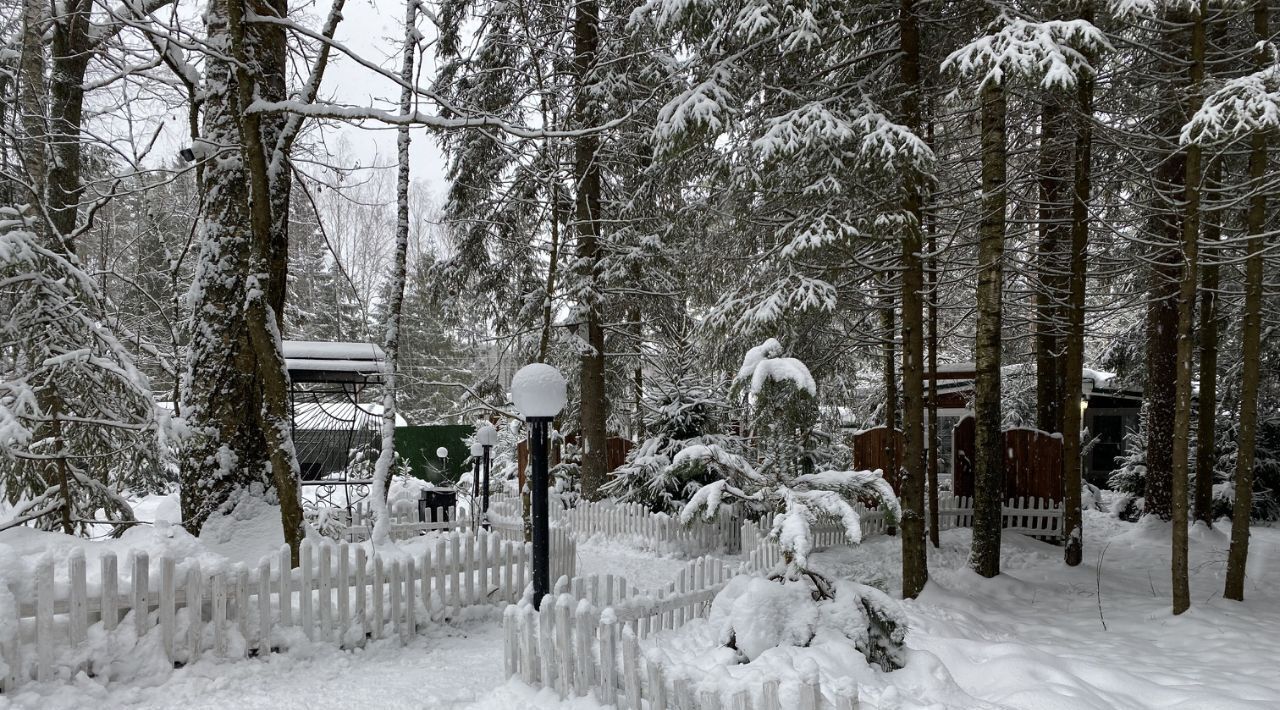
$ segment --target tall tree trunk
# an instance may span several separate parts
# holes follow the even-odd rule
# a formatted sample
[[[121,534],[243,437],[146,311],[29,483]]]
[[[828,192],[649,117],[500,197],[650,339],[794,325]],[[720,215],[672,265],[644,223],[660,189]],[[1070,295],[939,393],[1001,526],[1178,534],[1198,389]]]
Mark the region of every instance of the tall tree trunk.
[[[884,425],[888,431],[888,450],[889,470],[883,473],[898,490],[901,465],[901,453],[897,448],[897,438],[894,433],[899,429],[898,416],[899,398],[897,370],[895,301],[892,277],[886,274],[883,278],[881,293],[883,305],[880,316],[883,341],[881,355],[883,384],[885,391],[883,415]]]
[[[387,360],[383,386],[383,406],[381,426],[381,445],[375,467],[372,500],[376,516],[370,540],[375,544],[390,542],[390,519],[387,509],[387,486],[395,456],[395,441],[400,333],[407,268],[407,252],[409,235],[410,135],[409,126],[400,126],[397,131],[397,154],[398,158],[396,239],[391,274],[392,279],[384,335],[383,347]],[[402,115],[407,115],[413,108],[413,76],[418,0],[407,0],[406,7],[404,43],[400,76],[402,86],[399,109]]]
[[[1176,412],[1180,277],[1182,258],[1180,244],[1182,240],[1180,205],[1183,201],[1186,176],[1186,153],[1177,146],[1186,106],[1173,97],[1162,98],[1164,105],[1152,118],[1164,155],[1154,174],[1155,191],[1150,208],[1148,238],[1152,245],[1146,258],[1149,265],[1146,334],[1146,395],[1147,433],[1144,513],[1167,521],[1173,519],[1174,436]],[[1182,57],[1191,40],[1182,29],[1169,29],[1164,32],[1156,51],[1165,57]],[[1189,27],[1186,11],[1175,8],[1165,14],[1166,21],[1175,28]],[[1177,73],[1179,66],[1165,68],[1169,74]]]
[[[17,112],[23,140],[19,142],[20,157],[30,193],[19,195],[18,199],[38,207],[44,200],[48,174],[48,131],[46,112],[44,29],[48,21],[46,10],[49,4],[43,0],[24,0],[23,6],[21,52],[17,90]],[[42,232],[48,230],[42,215],[37,217],[33,224]]]
[[[63,4],[57,20],[53,23],[52,42],[52,73],[50,85],[49,125],[53,156],[49,171],[47,193],[49,217],[54,231],[70,251],[69,241],[77,225],[80,199],[83,192],[81,177],[81,127],[83,110],[85,73],[91,57],[89,31],[93,0],[72,0]]]
[[[1179,284],[1178,308],[1176,402],[1173,442],[1172,521],[1172,608],[1174,614],[1180,614],[1190,607],[1188,557],[1188,489],[1190,458],[1190,429],[1192,398],[1192,364],[1194,353],[1195,304],[1198,282],[1198,250],[1200,223],[1201,148],[1193,142],[1186,148],[1184,212],[1181,243],[1183,267]],[[1191,59],[1189,71],[1190,105],[1187,115],[1194,115],[1202,103],[1201,91],[1205,59],[1205,17],[1207,13],[1207,0],[1200,0],[1199,9],[1193,13]]]
[[[1068,566],[1080,565],[1083,554],[1083,539],[1081,501],[1082,474],[1081,445],[1082,412],[1077,403],[1082,400],[1085,298],[1089,228],[1089,206],[1091,195],[1091,174],[1094,76],[1078,77],[1076,99],[1074,161],[1074,185],[1072,189],[1067,316],[1063,370],[1068,376],[1063,384],[1065,388],[1063,404],[1060,409],[1063,450],[1064,513],[1063,528],[1066,533],[1064,560]],[[1085,3],[1080,18],[1091,23],[1093,19],[1092,3]]]
[[[902,593],[904,598],[916,598],[923,589],[928,579],[927,556],[925,541],[923,426],[924,422],[922,368],[924,363],[922,305],[923,280],[922,243],[922,180],[916,171],[908,171],[904,177],[906,194],[902,206],[908,219],[902,241],[902,349],[904,460],[901,468],[902,528]],[[918,134],[920,130],[920,63],[919,30],[914,0],[902,0],[899,17],[901,52],[901,77],[903,88],[902,110],[905,126]]]
[[[1264,233],[1267,203],[1263,183],[1267,175],[1267,152],[1266,135],[1256,131],[1250,138],[1249,177],[1250,198],[1246,221],[1247,232],[1243,316],[1241,339],[1243,370],[1240,388],[1240,406],[1231,536],[1224,596],[1229,599],[1243,601],[1250,532],[1249,528],[1252,508],[1255,452],[1258,411],[1264,270]],[[1267,3],[1263,0],[1257,0],[1254,5],[1254,31],[1259,43],[1255,56],[1257,69],[1265,68],[1268,60],[1265,42],[1269,39]]]
[[[1200,361],[1194,503],[1194,519],[1212,528],[1213,518],[1213,485],[1217,454],[1215,436],[1216,432],[1217,398],[1216,385],[1218,358],[1218,291],[1221,254],[1218,245],[1221,238],[1222,211],[1215,208],[1204,222],[1205,253],[1202,268],[1202,281],[1200,311]],[[1212,160],[1206,180],[1206,190],[1213,195],[1221,178],[1221,160]]]
[[[246,316],[249,339],[261,385],[261,404],[256,413],[257,425],[264,434],[271,477],[279,499],[284,537],[296,565],[303,533],[303,524],[299,488],[300,470],[292,438],[289,396],[289,378],[282,350],[280,325],[283,315],[275,311],[272,294],[277,282],[285,280],[274,257],[274,221],[288,220],[288,215],[273,213],[273,182],[268,165],[268,154],[260,114],[243,111],[239,121],[239,135],[241,150],[248,168],[250,195],[249,212],[253,246]],[[274,35],[257,35],[247,32],[243,24],[245,0],[228,0],[229,33],[236,63],[234,73],[239,104],[243,108],[267,91],[257,86],[260,79],[270,84],[271,76],[284,70],[269,63],[283,59],[283,53],[273,52]],[[258,52],[249,50],[258,40],[268,45]],[[276,11],[288,11],[277,6]]]
[[[1037,394],[1036,427],[1047,432],[1059,432],[1070,371],[1063,366],[1063,334],[1068,275],[1063,253],[1071,238],[1070,205],[1070,114],[1064,110],[1057,95],[1047,92],[1042,103],[1039,166],[1039,248],[1037,266],[1038,282],[1035,297],[1036,314],[1035,327],[1036,390]]]
[[[605,387],[606,363],[603,320],[604,309],[600,269],[602,256],[600,243],[601,175],[597,157],[599,138],[593,134],[583,134],[575,140],[575,173],[577,184],[575,220],[579,255],[588,285],[585,305],[587,350],[581,357],[581,392],[582,494],[591,501],[598,498],[607,473],[607,407]],[[574,62],[577,82],[574,111],[578,129],[594,124],[597,112],[590,94],[598,51],[599,8],[597,0],[578,0],[575,6],[574,41]]]
[[[1004,454],[1001,405],[1001,350],[1003,267],[1006,209],[1006,99],[1003,87],[989,80],[981,88],[981,133],[982,219],[979,229],[976,341],[975,346],[975,491],[972,544],[970,566],[984,578],[999,575],[1004,491]]]
[[[266,465],[266,435],[258,426],[255,405],[263,401],[255,354],[249,341],[245,307],[246,283],[255,249],[251,225],[247,166],[241,160],[214,160],[205,169],[206,196],[200,231],[200,250],[193,284],[183,410],[192,430],[181,453],[179,468],[183,526],[197,536],[210,516],[234,506],[244,492],[254,489],[269,491],[274,487]],[[231,46],[226,0],[218,0],[204,13],[208,43],[222,52],[209,55],[205,64],[206,91],[203,138],[215,146],[238,146],[240,141],[240,105],[229,55]]]
[[[277,329],[283,330],[287,286],[292,170],[288,163],[289,146],[280,151],[276,150],[290,117],[286,112],[256,115],[257,133],[265,150],[267,190],[271,216],[265,246],[266,272],[272,275],[265,287],[267,304],[273,312]],[[284,101],[290,98],[287,82],[288,54],[286,27],[276,23],[254,23],[246,25],[244,33],[246,58],[254,68],[255,98],[267,101]],[[260,16],[288,19],[288,0],[242,0],[244,6]]]
[[[302,515],[298,491],[298,469],[289,415],[289,380],[280,346],[279,316],[270,302],[272,287],[285,277],[271,271],[272,221],[288,216],[272,213],[271,180],[259,114],[242,112],[242,107],[265,92],[254,81],[257,73],[283,71],[277,67],[262,68],[278,55],[252,47],[258,35],[243,28],[244,0],[219,0],[205,13],[209,43],[235,59],[235,63],[210,56],[206,64],[205,139],[216,145],[240,146],[241,161],[215,161],[206,172],[207,195],[200,260],[193,290],[195,297],[184,408],[193,430],[182,458],[182,504],[185,527],[197,534],[212,513],[224,511],[253,490],[273,491],[281,506],[282,528],[295,564],[302,535]]]
[[[940,435],[938,419],[938,293],[937,220],[930,217],[928,227],[928,325],[928,358],[929,386],[928,427],[929,447],[928,466],[929,534],[930,540],[935,549],[940,547],[939,512],[939,463]],[[928,138],[930,146],[934,145],[933,124],[931,119],[928,126]]]
[[[546,362],[549,355],[552,329],[554,322],[553,303],[557,277],[560,240],[560,204],[558,176],[553,175],[553,183],[550,189],[550,237],[549,260],[543,301],[541,329],[538,354],[538,362]]]

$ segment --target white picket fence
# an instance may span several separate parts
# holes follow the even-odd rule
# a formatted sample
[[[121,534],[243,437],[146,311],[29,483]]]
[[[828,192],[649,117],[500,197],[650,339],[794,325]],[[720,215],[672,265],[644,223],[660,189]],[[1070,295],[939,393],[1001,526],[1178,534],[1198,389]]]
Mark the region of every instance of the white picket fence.
[[[418,510],[391,513],[390,537],[394,540],[402,540],[432,532],[469,532],[479,527],[477,518],[468,510],[457,506],[428,509],[428,520],[421,520]],[[373,523],[373,513],[371,507],[364,501],[351,506],[350,521],[343,525],[339,533],[341,538],[350,542],[358,542],[370,539]],[[344,516],[346,511],[340,511]]]
[[[506,603],[520,599],[529,581],[531,550],[527,544],[483,531],[476,535],[453,533],[441,536],[419,556],[370,556],[361,544],[303,541],[299,568],[291,569],[288,547],[262,560],[254,570],[243,565],[207,572],[196,561],[164,556],[152,561],[144,551],[128,555],[121,570],[117,555],[107,552],[99,560],[100,575],[91,580],[82,548],[74,551],[62,566],[47,558],[38,567],[34,581],[34,598],[16,600],[16,618],[0,619],[0,658],[3,662],[2,690],[8,693],[26,681],[69,677],[82,670],[97,675],[110,673],[109,663],[96,656],[90,645],[108,637],[114,654],[145,643],[157,643],[170,663],[187,664],[204,656],[227,657],[266,654],[306,640],[358,647],[368,639],[413,637],[429,619],[446,619],[465,607]],[[574,576],[577,545],[566,532],[556,531],[551,538],[552,575]]]
[[[1048,499],[1020,497],[1006,500],[1002,507],[1002,522],[1004,531],[1036,537],[1059,539],[1062,535],[1063,504]],[[971,527],[973,515],[973,497],[939,497],[939,528],[943,530],[960,527]]]
[[[509,606],[504,615],[504,662],[507,673],[536,688],[551,688],[563,699],[593,695],[601,704],[638,710],[680,710],[687,708],[782,710],[783,684],[779,679],[762,678],[757,688],[740,688],[724,698],[712,688],[695,689],[689,678],[671,674],[652,658],[641,653],[639,640],[654,633],[679,628],[692,619],[706,617],[713,599],[734,574],[751,573],[777,565],[776,547],[765,546],[755,558],[734,571],[718,560],[700,559],[690,562],[668,589],[641,595],[620,578],[577,579],[543,600],[540,611],[525,602]],[[818,710],[825,707],[853,710],[858,691],[852,684],[828,688],[824,695],[815,668],[803,671],[785,706]]]
[[[571,529],[581,539],[597,536],[615,539],[626,538],[643,548],[666,554],[676,553],[692,556],[716,552],[735,553],[743,548],[737,535],[740,527],[738,510],[730,507],[722,508],[712,521],[700,516],[683,525],[678,518],[664,513],[654,513],[641,504],[606,501],[595,502],[581,501],[574,507],[567,509],[553,509],[551,515],[554,521]]]
[[[842,523],[833,517],[819,517],[818,523],[810,526],[810,538],[813,549],[818,549],[849,544],[847,533]],[[773,526],[775,515],[769,514],[756,521],[746,520],[742,522],[739,535],[742,550],[755,550],[767,541]],[[864,539],[877,534],[883,534],[888,528],[886,515],[880,510],[868,508],[861,504],[855,504],[854,509],[859,514],[861,532]]]

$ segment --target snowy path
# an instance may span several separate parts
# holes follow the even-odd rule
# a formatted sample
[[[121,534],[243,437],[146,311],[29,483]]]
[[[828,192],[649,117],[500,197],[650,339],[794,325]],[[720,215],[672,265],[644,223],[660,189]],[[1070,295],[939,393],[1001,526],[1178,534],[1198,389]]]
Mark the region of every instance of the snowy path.
[[[580,575],[601,574],[621,575],[632,585],[643,591],[653,590],[672,582],[682,568],[688,564],[689,560],[657,556],[621,544],[596,540],[590,540],[578,544],[578,571]]]

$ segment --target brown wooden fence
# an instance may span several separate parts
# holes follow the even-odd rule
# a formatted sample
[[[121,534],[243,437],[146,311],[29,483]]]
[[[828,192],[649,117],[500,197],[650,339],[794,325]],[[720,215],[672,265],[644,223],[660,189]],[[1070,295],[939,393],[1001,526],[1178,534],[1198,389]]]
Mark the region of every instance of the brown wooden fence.
[[[614,436],[607,439],[607,469],[610,474],[625,462],[628,453],[634,446],[634,442],[624,438]],[[528,457],[527,440],[521,440],[517,446],[517,453],[521,484],[523,489],[523,477],[527,471]],[[550,465],[554,467],[561,459],[561,445],[558,441],[551,445],[550,457]],[[565,437],[565,441],[570,444],[576,444],[578,438],[576,434],[571,434]]]
[[[898,474],[899,468],[895,461],[901,461],[905,445],[902,431],[896,429],[890,434],[888,427],[880,426],[858,432],[850,439],[850,446],[853,452],[853,466],[855,470],[882,470],[896,493],[899,493],[900,479]]]
[[[1061,437],[1033,429],[1013,428],[1004,431],[1005,498],[1043,498],[1057,502],[1062,501],[1064,494],[1062,476],[1063,446]],[[953,436],[953,494],[960,497],[974,496],[974,482],[975,419],[967,416],[956,425]]]

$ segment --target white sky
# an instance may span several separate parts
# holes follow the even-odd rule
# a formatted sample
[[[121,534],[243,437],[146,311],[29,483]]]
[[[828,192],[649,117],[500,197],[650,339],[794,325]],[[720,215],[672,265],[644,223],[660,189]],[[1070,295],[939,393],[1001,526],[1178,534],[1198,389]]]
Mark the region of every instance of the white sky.
[[[88,100],[93,117],[88,129],[129,155],[147,146],[158,122],[163,124],[158,142],[151,149],[143,164],[172,164],[180,148],[189,144],[186,105],[163,105],[137,90],[118,83],[93,92]],[[366,60],[398,74],[403,35],[404,0],[347,0],[335,40]],[[332,52],[321,90],[321,99],[341,104],[394,110],[400,96],[397,84],[362,66],[336,49]],[[333,156],[344,142],[350,155],[341,168],[381,166],[394,171],[396,155],[396,129],[372,122],[363,125],[327,124],[321,137]],[[412,180],[424,183],[437,199],[442,198],[447,185],[444,177],[445,161],[430,134],[423,128],[411,129]],[[200,16],[207,0],[180,0],[177,9],[186,30],[202,38],[204,29]],[[329,11],[331,0],[300,0],[292,5],[306,16],[297,18],[313,29],[317,29]],[[425,56],[419,55],[419,85],[430,85],[434,70],[434,45],[426,45]],[[425,17],[417,25],[430,42],[434,37],[434,28]],[[394,180],[389,181],[392,192],[383,198],[394,202]],[[187,59],[198,66],[200,57],[192,55]],[[132,41],[145,46],[139,38]],[[434,110],[428,104],[422,110]],[[313,130],[308,137],[317,138]]]
[[[404,4],[398,0],[347,0],[336,40],[381,67],[398,73],[401,62]],[[387,79],[358,65],[352,59],[335,52],[323,84],[323,95],[332,100],[350,105],[392,107],[399,101],[399,87]],[[365,166],[376,164],[394,166],[396,137],[395,129],[371,123],[362,126],[344,125],[339,132]],[[426,129],[416,128],[411,131],[411,170],[414,181],[424,181],[435,195],[442,197],[446,187],[444,158]],[[419,85],[429,85],[434,72],[433,49],[428,45],[419,77]],[[430,40],[435,35],[431,23],[424,18],[419,21],[419,28]],[[328,12],[328,0],[321,0],[312,12],[317,15]],[[336,148],[338,138],[334,136],[329,145]]]

